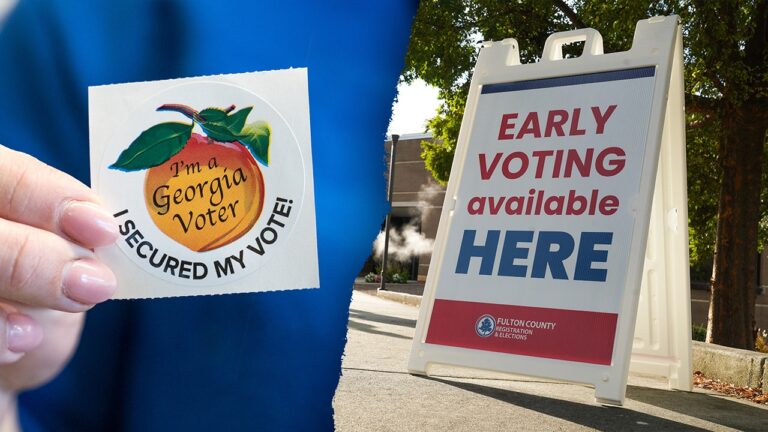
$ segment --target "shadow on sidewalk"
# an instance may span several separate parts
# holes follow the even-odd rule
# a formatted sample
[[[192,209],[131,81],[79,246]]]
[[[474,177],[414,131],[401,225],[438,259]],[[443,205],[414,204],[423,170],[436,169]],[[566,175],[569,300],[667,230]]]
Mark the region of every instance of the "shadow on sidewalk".
[[[350,319],[348,323],[348,328],[372,334],[382,335],[383,336],[401,339],[405,339],[409,340],[413,338],[401,335],[376,329],[374,326],[364,323],[358,321],[354,321]]]
[[[416,327],[416,320],[389,316],[356,309],[350,309],[349,318],[354,319],[394,325],[405,327],[414,328]]]
[[[727,399],[723,396],[718,397],[713,395],[679,391],[668,391],[636,386],[627,386],[627,397],[637,401],[705,420],[725,426],[741,430],[754,430],[755,424],[768,425],[768,410]]]
[[[646,431],[652,430],[673,431],[702,431],[706,430],[694,426],[624,408],[591,405],[518,392],[477,384],[453,381],[434,377],[421,377],[502,401],[514,405],[599,430]],[[635,400],[739,430],[760,430],[758,425],[766,423],[756,415],[765,416],[767,411],[703,394],[689,393],[628,386],[628,397]]]

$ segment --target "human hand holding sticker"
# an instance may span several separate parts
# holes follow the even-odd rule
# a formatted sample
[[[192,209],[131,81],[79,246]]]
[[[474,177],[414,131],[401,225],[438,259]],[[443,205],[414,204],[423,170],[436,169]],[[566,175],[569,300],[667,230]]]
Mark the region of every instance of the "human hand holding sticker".
[[[11,404],[17,391],[41,384],[57,374],[72,354],[78,341],[85,311],[111,297],[116,287],[116,280],[110,269],[96,259],[91,248],[112,244],[118,238],[118,227],[111,215],[99,207],[96,195],[87,187],[70,176],[26,155],[0,145],[0,254],[0,419]]]

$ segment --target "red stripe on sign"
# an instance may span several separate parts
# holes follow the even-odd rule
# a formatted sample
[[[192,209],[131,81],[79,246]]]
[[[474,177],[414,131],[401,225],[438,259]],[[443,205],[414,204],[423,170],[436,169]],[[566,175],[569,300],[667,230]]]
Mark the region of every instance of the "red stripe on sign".
[[[436,299],[434,305],[426,340],[426,343],[537,357],[605,365],[611,364],[611,360],[618,314],[483,303]]]

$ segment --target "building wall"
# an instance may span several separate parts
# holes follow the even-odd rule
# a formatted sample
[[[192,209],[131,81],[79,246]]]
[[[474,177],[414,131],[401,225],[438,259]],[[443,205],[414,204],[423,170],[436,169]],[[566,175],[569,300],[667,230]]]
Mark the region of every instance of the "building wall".
[[[420,221],[420,230],[425,237],[431,240],[435,238],[441,210],[445,194],[445,188],[439,185],[425,168],[424,162],[421,158],[421,142],[425,140],[432,140],[431,136],[423,134],[410,134],[401,136],[397,144],[395,165],[392,210],[394,216],[411,216],[415,222]],[[432,253],[424,253],[419,256],[418,280],[425,281]],[[391,147],[391,140],[384,143],[388,157]]]

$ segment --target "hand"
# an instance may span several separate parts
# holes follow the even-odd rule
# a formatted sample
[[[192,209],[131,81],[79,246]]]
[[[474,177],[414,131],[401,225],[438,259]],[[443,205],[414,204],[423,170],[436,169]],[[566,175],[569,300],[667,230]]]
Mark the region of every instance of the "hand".
[[[85,311],[111,297],[117,283],[112,272],[95,258],[91,248],[112,244],[118,238],[118,227],[111,215],[99,207],[99,200],[89,188],[73,178],[27,155],[0,146],[0,419],[14,413],[15,395],[18,391],[40,385],[56,375],[72,355],[79,339]]]

